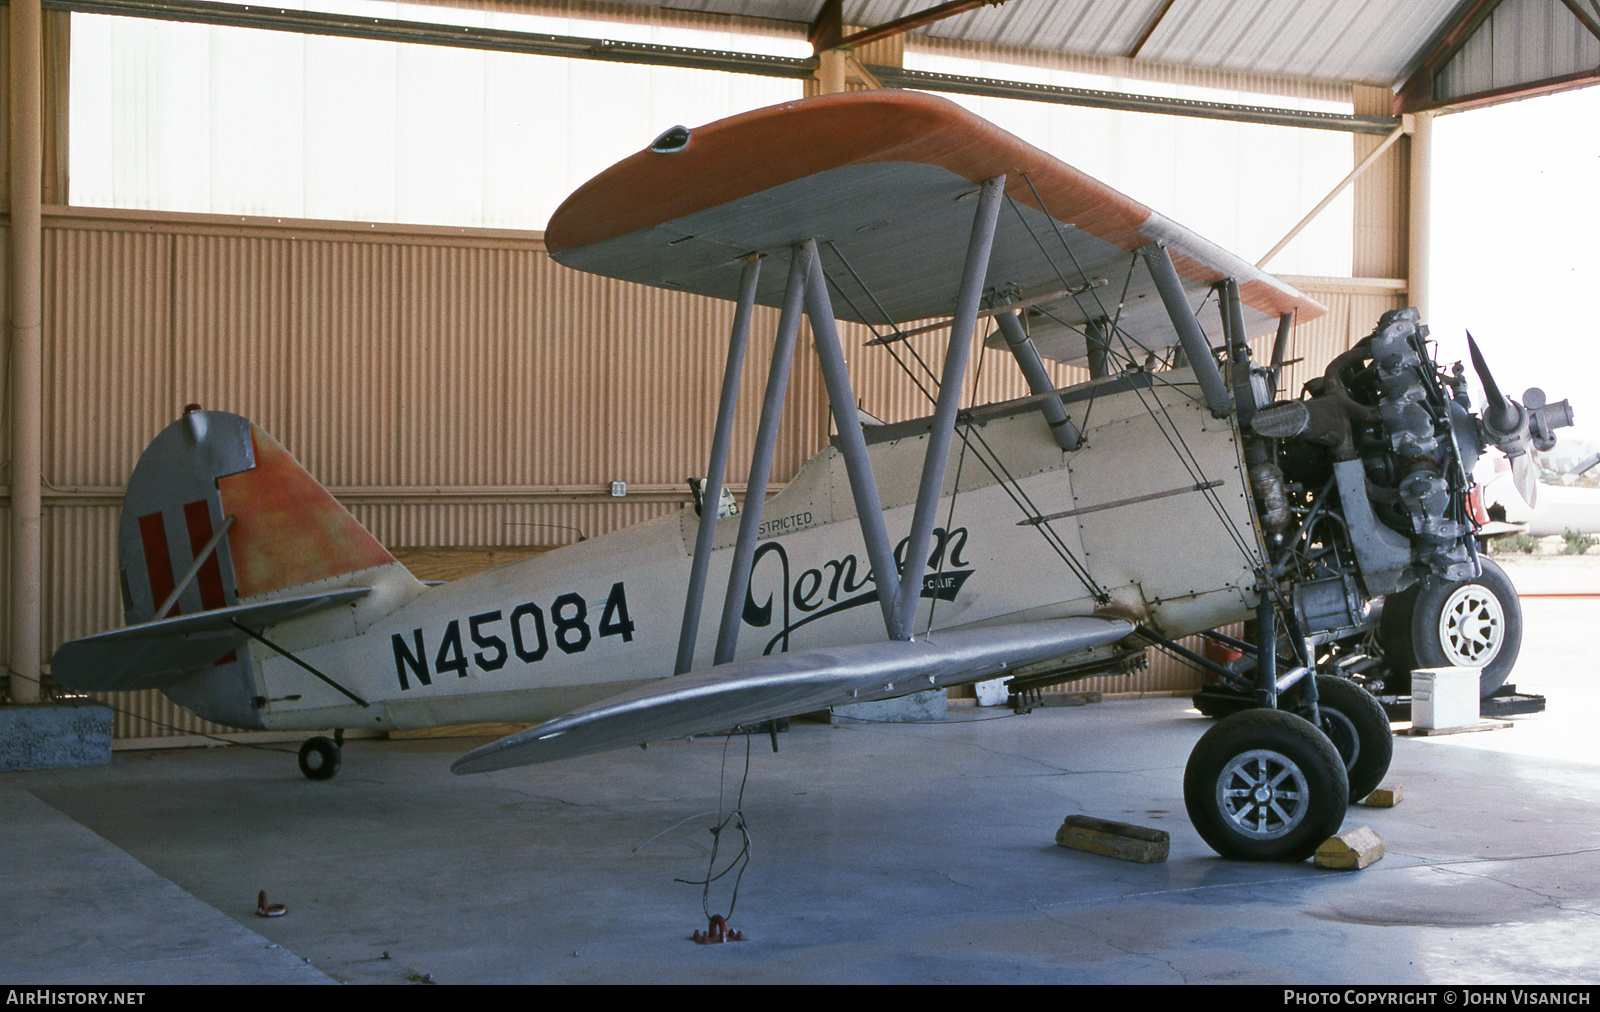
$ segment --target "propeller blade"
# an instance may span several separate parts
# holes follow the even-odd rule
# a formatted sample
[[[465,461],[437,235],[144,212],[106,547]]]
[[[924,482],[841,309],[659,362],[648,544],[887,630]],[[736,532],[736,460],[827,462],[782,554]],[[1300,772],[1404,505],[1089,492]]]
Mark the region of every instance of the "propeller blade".
[[[1467,335],[1469,351],[1473,366],[1483,387],[1487,406],[1486,413],[1491,424],[1495,429],[1508,430],[1517,424],[1518,419],[1516,411],[1499,389],[1475,340],[1468,330]]]
[[[1530,453],[1524,452],[1510,458],[1513,479],[1519,494],[1531,509],[1536,507],[1539,487],[1539,473]]]

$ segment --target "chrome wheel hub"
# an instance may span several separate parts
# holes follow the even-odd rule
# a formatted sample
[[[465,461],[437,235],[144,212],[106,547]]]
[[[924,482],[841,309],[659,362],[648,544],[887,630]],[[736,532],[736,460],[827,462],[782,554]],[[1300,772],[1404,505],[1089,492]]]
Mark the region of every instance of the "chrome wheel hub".
[[[1216,787],[1218,808],[1236,831],[1252,839],[1267,840],[1279,838],[1293,831],[1305,818],[1310,800],[1307,779],[1298,766],[1283,754],[1265,749],[1256,749],[1238,755],[1225,766],[1218,778]]]

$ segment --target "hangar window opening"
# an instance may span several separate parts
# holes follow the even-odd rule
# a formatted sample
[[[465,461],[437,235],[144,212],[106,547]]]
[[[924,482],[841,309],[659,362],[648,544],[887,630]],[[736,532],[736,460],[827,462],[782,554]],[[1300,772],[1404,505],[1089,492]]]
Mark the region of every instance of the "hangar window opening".
[[[1136,112],[1124,112],[1013,99],[947,94],[949,98],[1186,226],[1211,241],[1252,261],[1264,255],[1354,167],[1354,147],[1349,133]],[[1353,104],[1330,87],[1308,86],[1301,95],[1272,94],[1178,82],[1111,78],[1074,69],[970,58],[943,44],[907,46],[904,65],[910,70],[1216,102],[1264,105],[1349,114]],[[1354,192],[1348,189],[1265,267],[1275,274],[1347,276],[1351,273],[1354,214]]]
[[[561,198],[601,169],[649,143],[666,125],[696,124],[800,97],[800,81],[715,72],[84,14],[72,15],[68,192],[74,205],[378,222],[541,229]],[[810,51],[803,39],[390,3],[361,3],[339,11],[388,18],[792,56]]]
[[[69,194],[76,205],[358,221],[542,229],[558,201],[600,169],[644,146],[673,124],[695,125],[800,97],[802,82],[784,78],[74,13],[71,31]],[[1350,134],[959,95],[946,95],[1251,260],[1265,254],[1354,164]],[[338,11],[389,19],[799,57],[810,53],[799,33],[784,35],[353,0]],[[1309,85],[1298,95],[1251,93],[1249,80],[1227,90],[1190,82],[1115,80],[1074,67],[1000,63],[912,36],[903,57],[908,69],[1113,90],[1347,112],[1352,108],[1332,86]],[[1341,276],[1350,273],[1354,197],[1347,192],[1268,265],[1276,273]]]

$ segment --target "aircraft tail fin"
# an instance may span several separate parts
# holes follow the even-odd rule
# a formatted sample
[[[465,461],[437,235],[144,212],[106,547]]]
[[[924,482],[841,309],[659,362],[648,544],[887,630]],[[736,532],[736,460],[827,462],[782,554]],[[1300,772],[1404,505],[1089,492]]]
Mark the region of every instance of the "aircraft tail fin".
[[[351,635],[420,594],[424,587],[272,437],[239,415],[191,406],[148,445],[129,479],[119,530],[119,558],[125,619],[130,627],[161,622],[145,639],[164,633],[171,620],[227,610],[227,620],[290,621],[341,604],[340,617],[321,617],[328,638]],[[191,646],[152,664],[162,672],[151,680],[178,704],[202,716],[239,727],[259,727],[250,659],[239,638],[211,628],[226,620],[220,616],[182,633]],[[275,602],[318,597],[324,605],[310,610],[255,607]],[[337,594],[358,587],[362,594]]]
[[[122,513],[119,547],[126,621],[134,624],[335,586],[372,586],[374,580],[421,587],[370,533],[275,440],[242,416],[192,407],[150,443],[131,476]]]

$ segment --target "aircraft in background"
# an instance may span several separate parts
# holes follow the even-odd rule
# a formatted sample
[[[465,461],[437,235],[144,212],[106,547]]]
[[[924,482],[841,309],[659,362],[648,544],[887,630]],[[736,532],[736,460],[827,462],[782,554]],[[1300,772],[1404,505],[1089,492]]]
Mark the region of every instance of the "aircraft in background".
[[[1478,478],[1486,519],[1481,532],[1485,537],[1522,532],[1536,538],[1559,535],[1572,531],[1582,534],[1600,534],[1600,489],[1563,483],[1559,484],[1539,480],[1532,487],[1530,496],[1525,495],[1505,458],[1496,457],[1487,476],[1481,464]],[[1600,461],[1586,462],[1559,477],[1565,480],[1583,474]]]
[[[1480,571],[1467,503],[1471,466],[1486,443],[1519,452],[1556,413],[1503,399],[1481,419],[1468,411],[1461,375],[1438,368],[1415,310],[1393,311],[1295,400],[1277,395],[1292,323],[1324,313],[1315,301],[1118,192],[945,100],[912,92],[870,91],[789,102],[689,130],[679,126],[578,189],[553,216],[545,240],[556,261],[597,275],[732,300],[737,303],[703,499],[719,502],[753,306],[780,308],[743,512],[691,509],[435,588],[422,586],[267,434],[233,413],[191,409],[154,439],[130,477],[119,544],[128,627],[62,644],[52,666],[60,684],[91,691],[155,688],[204,718],[248,729],[398,729],[493,720],[535,723],[457,760],[462,774],[538,763],[1016,673],[1029,686],[1122,669],[1149,644],[1254,618],[1252,679],[1212,664],[1259,704],[1210,728],[1185,772],[1186,805],[1199,833],[1224,856],[1299,860],[1339,828],[1348,799],[1378,785],[1393,745],[1378,703],[1350,681],[1314,674],[1315,646],[1368,623],[1367,601],[1406,589],[1474,578]],[[809,321],[837,433],[770,501],[767,492],[786,384],[803,320]],[[927,417],[863,425],[835,321],[863,323],[930,401]],[[965,405],[962,390],[975,347],[1014,358],[1033,394],[1001,404]],[[301,749],[307,776],[333,775],[339,748],[320,736]],[[935,329],[949,332],[937,374],[905,342]],[[1089,381],[1058,390],[1042,361],[1087,361]],[[1248,339],[1276,334],[1269,361],[1252,362]]]

